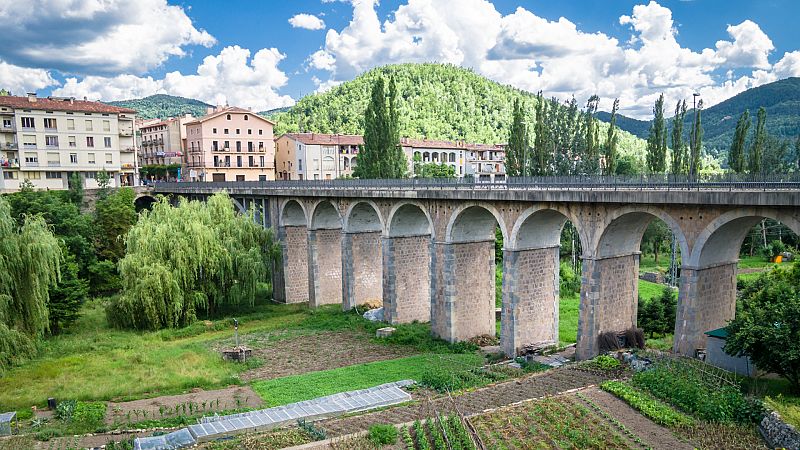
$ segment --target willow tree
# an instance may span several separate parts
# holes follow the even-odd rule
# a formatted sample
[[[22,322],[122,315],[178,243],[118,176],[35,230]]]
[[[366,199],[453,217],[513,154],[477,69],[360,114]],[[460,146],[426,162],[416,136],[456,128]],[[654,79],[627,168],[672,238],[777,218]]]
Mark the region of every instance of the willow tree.
[[[48,312],[49,288],[59,280],[62,253],[59,241],[40,216],[27,216],[20,227],[12,217],[10,206],[0,197],[0,370],[35,351],[35,343],[48,329]]]
[[[210,197],[206,203],[182,200],[177,207],[172,207],[165,198],[154,204],[152,211],[143,212],[139,220],[129,231],[125,239],[127,252],[119,264],[123,287],[123,293],[108,306],[107,314],[110,322],[118,327],[141,329],[155,329],[184,326],[194,321],[200,313],[209,317],[223,307],[237,307],[255,302],[258,283],[267,280],[276,249],[271,232],[254,223],[252,216],[236,214],[231,200],[224,192]]]

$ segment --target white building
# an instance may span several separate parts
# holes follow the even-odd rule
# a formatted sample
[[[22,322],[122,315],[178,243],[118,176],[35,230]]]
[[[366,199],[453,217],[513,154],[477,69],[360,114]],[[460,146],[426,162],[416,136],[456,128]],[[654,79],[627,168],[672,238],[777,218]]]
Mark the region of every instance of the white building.
[[[505,154],[504,145],[475,144],[462,141],[444,141],[421,139],[402,138],[400,142],[409,165],[409,173],[414,174],[414,162],[416,157],[423,164],[446,164],[454,168],[456,177],[473,176],[480,181],[500,181],[505,180],[505,171],[504,158]]]
[[[0,192],[18,191],[23,180],[29,180],[38,189],[67,189],[70,176],[74,173],[80,174],[86,188],[97,188],[97,174],[105,170],[111,177],[111,186],[135,185],[138,180],[134,128],[135,110],[71,98],[39,98],[33,93],[26,97],[0,96]]]
[[[279,137],[276,141],[276,180],[330,180],[342,177],[352,176],[353,169],[357,163],[359,146],[363,145],[363,137],[359,135],[349,135],[306,133],[288,133]]]

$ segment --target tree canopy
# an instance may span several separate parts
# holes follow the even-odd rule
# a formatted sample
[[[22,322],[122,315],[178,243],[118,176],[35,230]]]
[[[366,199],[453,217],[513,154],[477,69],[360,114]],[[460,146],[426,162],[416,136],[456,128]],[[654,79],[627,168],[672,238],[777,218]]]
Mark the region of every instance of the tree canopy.
[[[407,166],[405,156],[399,145],[399,113],[397,105],[397,91],[394,79],[390,79],[388,97],[385,91],[383,78],[378,78],[373,84],[370,102],[365,111],[364,145],[359,153],[358,164],[354,171],[354,177],[379,179],[386,178],[402,178],[406,176]]]
[[[184,326],[194,321],[198,314],[212,315],[221,308],[254,303],[258,283],[266,281],[276,252],[271,232],[254,223],[252,216],[235,214],[231,199],[224,193],[218,193],[204,202],[182,200],[177,207],[172,207],[165,198],[154,204],[152,211],[143,211],[138,222],[130,229],[125,240],[127,252],[119,264],[123,287],[122,294],[110,303],[107,312],[110,323],[123,328],[154,329]]]

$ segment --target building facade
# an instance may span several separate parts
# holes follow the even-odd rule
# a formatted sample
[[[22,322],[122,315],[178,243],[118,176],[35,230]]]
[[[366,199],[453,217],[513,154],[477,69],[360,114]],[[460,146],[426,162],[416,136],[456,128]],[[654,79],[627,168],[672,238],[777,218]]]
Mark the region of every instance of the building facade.
[[[67,189],[72,173],[79,173],[86,188],[97,188],[97,174],[104,171],[111,176],[111,186],[135,185],[138,181],[137,158],[134,134],[135,110],[71,98],[38,98],[34,93],[24,97],[0,95],[0,192],[11,192],[19,190],[21,183],[28,179],[38,189]]]
[[[276,141],[276,171],[278,180],[329,180],[352,176],[354,167],[356,166],[359,147],[363,145],[363,136],[356,135],[323,134],[315,133],[288,133],[279,137]]]
[[[421,139],[402,138],[400,143],[409,165],[409,173],[414,174],[415,164],[445,164],[450,166],[454,169],[456,177],[474,176],[477,181],[500,181],[505,180],[504,145],[477,144],[460,141],[444,141]]]
[[[190,114],[183,116],[149,122],[142,122],[139,127],[141,142],[139,154],[140,165],[144,168],[151,166],[183,166],[186,150],[186,124],[196,119]]]
[[[274,123],[248,110],[236,107],[209,108],[207,115],[186,123],[186,166],[184,178],[193,181],[266,181],[275,179],[275,144],[273,134]]]

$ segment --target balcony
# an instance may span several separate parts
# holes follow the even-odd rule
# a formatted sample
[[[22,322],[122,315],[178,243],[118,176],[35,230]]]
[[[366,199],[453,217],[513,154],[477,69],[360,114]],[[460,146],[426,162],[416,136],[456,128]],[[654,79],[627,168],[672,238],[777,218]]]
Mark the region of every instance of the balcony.
[[[121,165],[122,170],[123,169],[133,169],[134,167],[135,166],[131,163],[125,163]]]
[[[0,127],[0,132],[12,133],[16,132],[16,128],[13,124],[10,126],[4,126]]]
[[[137,150],[133,147],[124,147],[119,150],[123,153],[131,153],[136,151]]]
[[[10,160],[0,160],[0,167],[5,168],[19,168],[19,160],[17,159],[12,159]]]
[[[119,129],[119,135],[122,136],[133,136],[133,131],[130,129]]]
[[[18,144],[13,142],[8,142],[4,143],[0,143],[0,149],[9,150],[17,150],[18,148]]]

